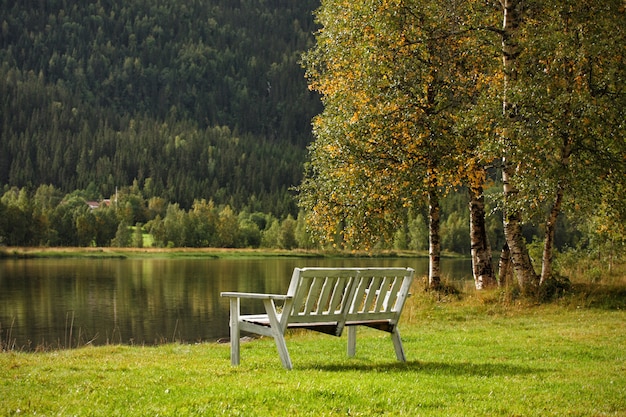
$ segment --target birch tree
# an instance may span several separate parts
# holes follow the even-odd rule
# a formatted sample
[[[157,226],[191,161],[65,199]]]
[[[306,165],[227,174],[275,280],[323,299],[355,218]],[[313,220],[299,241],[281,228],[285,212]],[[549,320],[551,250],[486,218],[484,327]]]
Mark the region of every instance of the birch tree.
[[[519,30],[524,14],[524,0],[500,0],[503,14],[502,33],[503,92],[502,110],[505,124],[500,134],[500,143],[502,154],[502,176],[504,203],[503,212],[503,227],[506,240],[506,244],[501,255],[501,267],[500,276],[505,277],[510,267],[507,262],[510,258],[514,272],[521,287],[528,287],[534,285],[538,280],[531,261],[522,233],[521,225],[523,220],[520,210],[513,202],[519,192],[512,178],[519,167],[521,159],[514,155],[515,147],[513,136],[514,129],[510,123],[514,123],[517,117],[517,107],[512,97],[512,88],[518,80],[519,70],[518,58],[520,53],[519,40]]]
[[[603,182],[622,177],[614,191],[626,182],[624,134],[624,96],[626,92],[626,58],[623,51],[626,40],[626,15],[623,1],[609,1],[587,0],[580,1],[562,0],[553,4],[543,4],[538,16],[531,16],[524,29],[524,48],[527,52],[522,63],[525,69],[522,84],[524,88],[517,92],[521,106],[521,135],[538,138],[534,144],[524,143],[526,151],[537,159],[541,168],[543,182],[535,189],[528,179],[533,173],[525,173],[520,185],[534,191],[540,201],[545,201],[546,208],[544,214],[545,233],[540,282],[544,282],[552,276],[553,251],[556,219],[564,208],[595,210],[602,198]]]
[[[314,120],[315,141],[310,148],[311,164],[301,188],[301,204],[312,213],[310,218],[320,237],[349,246],[369,247],[396,230],[406,211],[425,197],[429,206],[429,284],[436,289],[440,284],[439,198],[443,191],[461,183],[465,162],[458,159],[468,145],[454,133],[460,110],[469,105],[478,81],[471,49],[463,49],[471,34],[465,26],[464,16],[469,16],[466,2],[405,1],[399,0],[352,2],[341,0],[325,0],[316,16],[322,28],[316,37],[317,45],[303,58],[311,87],[323,95],[324,112]]]
[[[503,0],[504,15],[503,60],[507,83],[504,102],[505,128],[503,180],[506,203],[505,233],[520,286],[536,285],[552,277],[553,250],[557,217],[565,209],[593,211],[602,201],[603,182],[617,180],[619,190],[625,179],[624,113],[625,59],[623,46],[626,42],[624,3],[620,0],[600,1],[596,0],[524,2],[525,10],[520,10],[521,2]],[[545,234],[540,276],[535,273],[520,238],[519,225],[522,220],[531,221],[543,223]]]

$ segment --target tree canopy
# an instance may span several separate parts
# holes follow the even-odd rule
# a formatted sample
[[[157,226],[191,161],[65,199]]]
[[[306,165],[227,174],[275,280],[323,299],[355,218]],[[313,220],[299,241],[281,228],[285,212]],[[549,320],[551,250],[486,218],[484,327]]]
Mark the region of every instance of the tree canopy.
[[[552,248],[557,218],[563,210],[578,214],[594,212],[609,199],[613,199],[612,193],[620,193],[626,177],[626,146],[623,126],[626,72],[622,45],[626,40],[626,12],[622,1],[589,1],[522,2],[517,5],[519,17],[513,36],[515,47],[514,76],[510,77],[507,94],[511,109],[502,122],[504,140],[495,142],[499,153],[507,158],[509,181],[515,191],[506,198],[506,209],[517,214],[523,222],[542,224],[545,229],[541,274],[534,277],[534,270],[524,274],[523,282],[531,284],[551,278]]]
[[[321,232],[334,232],[338,222],[350,216],[350,223],[342,226],[343,233],[350,244],[372,244],[385,235],[386,223],[399,214],[398,208],[413,206],[432,188],[460,182],[457,175],[459,146],[453,133],[454,122],[476,84],[472,70],[467,70],[468,62],[450,59],[465,40],[462,36],[451,36],[453,21],[459,17],[459,12],[446,13],[453,3],[443,5],[437,12],[416,6],[412,8],[402,2],[361,2],[357,5],[340,1],[325,1],[317,16],[323,28],[317,35],[318,44],[305,57],[311,87],[323,94],[324,112],[314,122],[315,142],[311,147],[312,175],[304,185],[306,203],[325,226]]]
[[[488,2],[459,1],[443,2],[397,0],[353,2],[325,0],[316,14],[321,28],[316,35],[317,45],[304,56],[310,87],[321,93],[325,111],[314,122],[315,141],[310,148],[311,163],[302,187],[301,204],[311,211],[311,223],[320,236],[351,246],[369,246],[388,236],[411,207],[417,207],[427,195],[431,210],[431,228],[439,215],[433,208],[439,193],[462,184],[480,192],[488,177],[485,166],[495,166],[503,175],[505,200],[496,200],[505,213],[505,236],[518,274],[525,268],[517,257],[528,254],[523,242],[523,224],[533,224],[546,228],[543,264],[550,271],[550,249],[558,216],[563,209],[604,208],[610,199],[618,212],[623,208],[610,192],[623,190],[626,156],[624,141],[624,33],[625,13],[622,1]],[[501,55],[504,65],[496,63]]]

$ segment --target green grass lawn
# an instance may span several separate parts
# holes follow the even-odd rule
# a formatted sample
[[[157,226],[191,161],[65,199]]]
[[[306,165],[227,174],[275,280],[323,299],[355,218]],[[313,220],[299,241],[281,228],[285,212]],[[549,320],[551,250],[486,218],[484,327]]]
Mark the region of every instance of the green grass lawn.
[[[242,344],[242,365],[231,368],[228,344],[169,344],[156,347],[104,346],[36,353],[0,352],[0,415],[74,416],[210,416],[214,415],[269,416],[369,416],[384,415],[431,416],[626,416],[626,314],[623,309],[601,309],[558,304],[522,307],[491,302],[481,297],[437,300],[433,297],[419,295],[411,298],[400,326],[408,359],[406,364],[396,362],[392,344],[387,334],[371,330],[359,330],[356,358],[346,358],[346,336],[338,338],[307,332],[290,333],[287,342],[294,365],[294,371],[283,370],[272,339],[265,338]]]

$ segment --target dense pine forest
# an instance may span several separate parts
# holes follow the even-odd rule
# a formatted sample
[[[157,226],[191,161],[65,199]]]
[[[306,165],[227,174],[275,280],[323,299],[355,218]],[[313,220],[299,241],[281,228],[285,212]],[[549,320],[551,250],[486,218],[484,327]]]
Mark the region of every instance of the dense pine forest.
[[[110,198],[117,188],[138,187],[146,201],[154,197],[190,210],[196,200],[205,199],[219,205],[229,205],[235,210],[262,211],[282,218],[297,214],[296,204],[289,190],[301,180],[307,144],[311,141],[311,118],[322,110],[318,96],[308,90],[299,61],[302,51],[311,46],[315,29],[312,12],[318,6],[319,0],[282,1],[210,0],[117,1],[27,0],[17,2],[1,0],[0,59],[1,134],[0,141],[0,183],[6,192],[11,186],[35,191],[40,185],[50,185],[63,194],[83,190],[85,199],[97,200]]]

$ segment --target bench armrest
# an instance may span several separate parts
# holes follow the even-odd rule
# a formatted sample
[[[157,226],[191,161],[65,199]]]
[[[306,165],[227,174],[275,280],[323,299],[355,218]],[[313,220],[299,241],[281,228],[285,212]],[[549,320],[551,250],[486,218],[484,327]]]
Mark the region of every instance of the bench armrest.
[[[274,294],[253,293],[233,292],[222,292],[221,295],[222,297],[237,298],[258,299],[285,300],[292,298],[293,297],[288,295]]]

